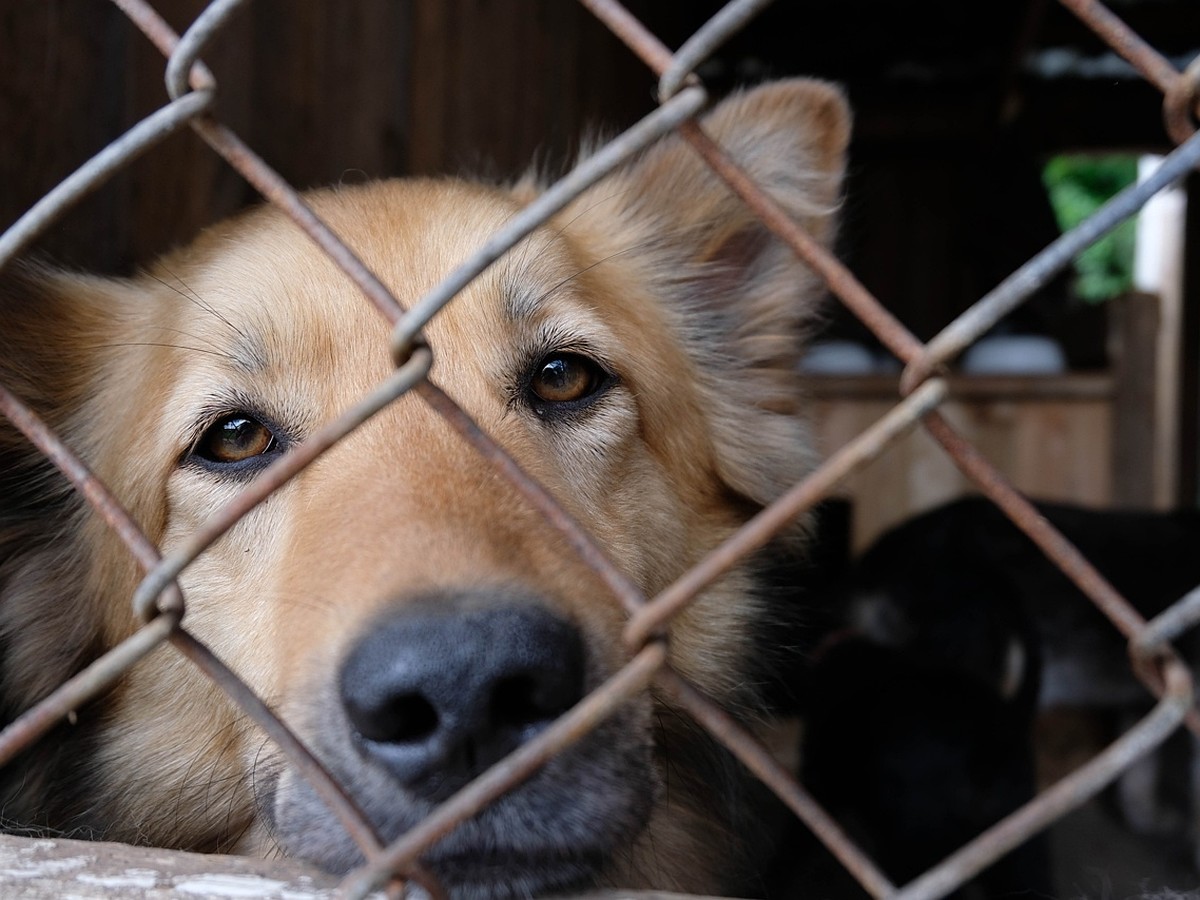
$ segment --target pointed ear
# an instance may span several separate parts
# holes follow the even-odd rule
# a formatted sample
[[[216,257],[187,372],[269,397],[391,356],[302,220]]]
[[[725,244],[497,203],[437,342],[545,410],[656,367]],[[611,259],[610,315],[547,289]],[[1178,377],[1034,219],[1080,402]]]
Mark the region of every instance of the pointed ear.
[[[121,299],[129,292],[121,281],[73,274],[25,263],[0,271],[0,383],[33,411],[79,453],[89,450],[77,429],[88,395],[96,388],[100,359],[123,315]],[[27,533],[54,527],[55,517],[47,514],[50,508],[74,501],[66,482],[6,417],[0,416],[0,528]],[[20,530],[13,527],[14,521],[27,521]]]
[[[49,693],[96,655],[101,640],[103,605],[88,603],[89,542],[80,517],[86,506],[68,482],[7,418],[0,414],[0,669],[0,714],[22,709]],[[86,456],[94,450],[88,429],[80,427],[89,393],[100,383],[100,353],[112,339],[125,304],[119,303],[125,282],[76,275],[21,263],[0,271],[0,383],[46,422],[74,451]],[[99,421],[112,421],[126,412],[119,406]],[[100,530],[105,540],[118,541],[107,528]],[[132,557],[121,556],[127,569],[134,572]]]
[[[681,138],[672,136],[654,146],[627,168],[593,189],[577,207],[584,218],[620,223],[610,230],[608,250],[638,265],[639,277],[676,309],[703,394],[720,474],[731,488],[760,504],[770,501],[806,472],[809,464],[797,369],[806,331],[824,296],[824,286],[787,246],[777,239]],[[850,131],[850,113],[840,90],[824,82],[796,79],[772,83],[728,98],[701,120],[701,126],[774,200],[823,244],[832,242]]]
[[[819,239],[828,244],[833,234],[833,213],[838,205],[850,129],[850,112],[840,91],[830,84],[807,79],[791,79],[732,95],[699,121],[703,128],[751,178]],[[629,199],[630,212],[668,217],[677,230],[689,230],[701,259],[719,259],[732,242],[744,247],[748,242],[748,232],[758,233],[759,223],[743,202],[713,175],[700,156],[676,137],[657,144],[627,174],[642,190]]]
[[[71,273],[37,265],[19,264],[0,272],[0,382],[55,427],[59,427],[80,406],[94,377],[95,359],[122,315],[123,299],[129,293],[123,281]]]

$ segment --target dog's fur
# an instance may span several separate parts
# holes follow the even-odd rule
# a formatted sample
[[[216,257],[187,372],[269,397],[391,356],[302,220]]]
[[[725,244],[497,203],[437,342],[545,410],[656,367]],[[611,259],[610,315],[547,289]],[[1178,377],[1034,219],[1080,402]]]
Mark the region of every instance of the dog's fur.
[[[436,802],[623,664],[623,613],[594,576],[501,478],[418,399],[408,396],[371,420],[243,520],[182,574],[186,622],[314,748],[389,840],[410,827]],[[427,328],[436,381],[579,520],[648,596],[658,592],[802,474],[809,464],[795,366],[819,290],[812,276],[678,140],[672,136],[596,186],[468,287]],[[276,210],[261,207],[217,226],[132,279],[105,279],[32,268],[6,275],[0,288],[0,380],[40,411],[115,492],[151,538],[169,552],[271,460],[366,393],[389,373],[387,326],[342,273]],[[360,858],[311,789],[224,696],[171,650],[157,649],[116,687],[0,773],[0,812],[8,826],[188,848],[289,852],[342,871]],[[740,777],[698,728],[645,695],[433,849],[426,862],[457,896],[512,896],[591,882],[709,892],[746,886],[759,848]],[[10,719],[138,627],[129,601],[141,574],[124,546],[7,424],[0,431],[0,698]],[[529,178],[509,188],[452,180],[395,181],[316,191],[307,200],[406,303],[420,296],[506,221],[539,188]],[[850,123],[842,96],[827,84],[795,79],[729,98],[703,124],[782,205],[824,242],[831,238]],[[477,667],[531,666],[554,683],[517,698],[517,738],[475,732],[449,771],[414,775],[399,751],[347,709],[379,686],[369,681],[408,653],[449,654],[440,686],[452,693],[476,686]],[[744,563],[699,598],[670,628],[675,667],[753,727],[765,726],[761,638],[772,618],[762,558]],[[269,448],[232,463],[213,427],[229,416],[263,423],[275,437]],[[566,353],[565,394],[540,395],[539,366]],[[500,662],[460,658],[462,648],[510,655]]]

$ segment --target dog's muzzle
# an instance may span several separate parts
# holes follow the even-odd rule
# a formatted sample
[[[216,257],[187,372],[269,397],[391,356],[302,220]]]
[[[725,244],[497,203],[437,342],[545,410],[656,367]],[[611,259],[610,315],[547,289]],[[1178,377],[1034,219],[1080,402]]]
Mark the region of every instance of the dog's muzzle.
[[[606,674],[580,630],[533,596],[509,588],[435,593],[395,603],[371,623],[351,646],[327,687],[301,699],[303,735],[388,842],[419,822],[433,807],[546,728],[600,682]],[[431,848],[422,861],[455,897],[508,898],[592,884],[642,832],[657,794],[648,704],[630,703]],[[270,802],[276,833],[289,851],[334,871],[346,871],[362,858],[308,785],[293,772],[284,769]]]

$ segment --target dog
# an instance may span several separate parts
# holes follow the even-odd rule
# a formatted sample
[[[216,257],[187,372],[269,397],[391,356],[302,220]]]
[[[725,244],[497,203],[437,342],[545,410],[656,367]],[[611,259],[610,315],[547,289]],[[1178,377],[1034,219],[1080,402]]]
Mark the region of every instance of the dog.
[[[966,838],[998,818],[977,796],[1003,789],[1011,807],[1031,796],[1029,750],[1017,745],[1020,735],[1029,736],[1039,716],[1063,709],[1084,711],[1115,736],[1149,711],[1154,697],[1134,674],[1126,638],[1073,583],[990,499],[968,495],[916,515],[880,536],[850,567],[836,593],[846,632],[874,645],[876,655],[890,653],[948,673],[942,680],[956,685],[923,702],[932,709],[967,687],[987,698],[971,702],[973,710],[995,708],[988,720],[1011,719],[1014,733],[1007,745],[963,712],[948,717],[961,732],[958,749],[988,748],[993,767],[976,766],[973,790],[958,792],[977,821]],[[1164,511],[1088,508],[1070,504],[1035,501],[1036,511],[1068,538],[1145,618],[1152,618],[1200,584],[1200,513],[1191,509]],[[1153,836],[1157,853],[1196,860],[1197,782],[1200,764],[1190,735],[1181,733],[1126,771],[1117,782],[1113,798],[1117,818],[1133,834]],[[871,800],[896,820],[895,808],[910,809],[927,802],[927,785],[918,783]],[[1194,668],[1200,658],[1198,636],[1192,630],[1174,643],[1186,662]],[[846,765],[848,754],[825,754],[831,763]],[[925,733],[942,734],[947,726],[941,721]],[[910,731],[920,717],[911,714],[904,721]],[[862,778],[847,765],[848,778]]]
[[[1146,706],[1151,696],[1132,671],[1125,639],[1094,605],[995,505],[983,497],[966,496],[917,515],[882,535],[857,561],[848,591],[847,615],[857,628],[887,645],[904,645],[927,656],[941,658],[991,684],[1002,693],[1015,693],[1028,679],[1022,671],[1041,668],[1035,692],[1039,706]],[[1092,509],[1070,504],[1035,501],[1037,512],[1066,536],[1144,617],[1152,618],[1200,583],[1200,561],[1191,550],[1200,538],[1200,513],[1187,509],[1160,511]]]
[[[594,574],[495,471],[418,398],[404,397],[354,432],[253,511],[181,574],[186,626],[271,705],[347,789],[385,841],[394,839],[470,780],[541,730],[625,663],[623,613]],[[578,521],[648,597],[660,591],[812,467],[796,365],[823,292],[815,276],[673,135],[594,186],[470,285],[424,329],[435,358],[431,377]],[[32,265],[5,274],[0,292],[0,381],[46,418],[121,500],[152,541],[168,553],[248,482],[389,375],[388,327],[345,276],[276,209],[261,206],[233,217],[130,278],[97,277]],[[422,861],[454,897],[505,898],[600,884],[696,892],[761,891],[757,854],[768,846],[747,778],[699,727],[650,692],[631,701],[566,752],[431,848]],[[362,857],[309,785],[208,680],[163,648],[0,773],[0,811],[8,828],[190,849],[293,855],[343,873]],[[8,721],[139,627],[129,601],[142,575],[128,551],[7,423],[0,432],[0,695]],[[406,304],[423,295],[539,192],[537,177],[502,185],[456,179],[394,180],[316,190],[306,200]],[[822,82],[795,78],[726,97],[701,122],[742,167],[821,242],[833,240],[851,118],[840,90]],[[762,698],[774,672],[771,633],[796,612],[772,587],[785,582],[771,560],[797,558],[804,540],[801,524],[708,589],[669,627],[670,664],[760,734],[769,734],[773,712]]]
[[[908,884],[1036,795],[1032,723],[1040,684],[1040,658],[1034,637],[1021,626],[1016,591],[1004,568],[991,567],[953,542],[965,534],[984,543],[991,532],[972,528],[985,501],[963,501],[964,514],[938,511],[901,523],[860,554],[852,552],[853,503],[829,498],[814,511],[805,585],[812,593],[804,620],[821,635],[788,680],[803,687],[801,780],[822,805],[895,884]],[[1049,842],[1039,833],[946,896],[956,900],[1053,895]],[[797,822],[787,840],[794,847],[810,846],[792,875],[792,893],[855,899],[867,896],[834,858],[820,849]]]
[[[1022,699],[999,696],[989,685],[964,674],[963,669],[857,636],[845,635],[819,650],[813,661],[811,705],[805,718],[802,778],[814,795],[897,884],[906,884],[946,858],[1036,795],[1030,709]],[[948,896],[955,900],[1054,896],[1048,841],[1041,833],[1021,844]],[[867,896],[844,890],[830,896]]]

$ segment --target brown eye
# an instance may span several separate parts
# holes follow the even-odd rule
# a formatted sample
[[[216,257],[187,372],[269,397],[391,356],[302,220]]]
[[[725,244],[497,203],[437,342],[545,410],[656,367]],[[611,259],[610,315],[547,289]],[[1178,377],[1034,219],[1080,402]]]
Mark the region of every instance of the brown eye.
[[[572,353],[557,353],[543,359],[535,366],[529,386],[536,405],[576,403],[593,395],[605,384],[608,378],[607,374],[598,364],[584,356]]]
[[[275,436],[267,426],[253,418],[240,414],[234,414],[218,420],[203,433],[193,451],[194,455],[208,462],[220,464],[233,464],[261,456],[276,449],[277,443]]]

